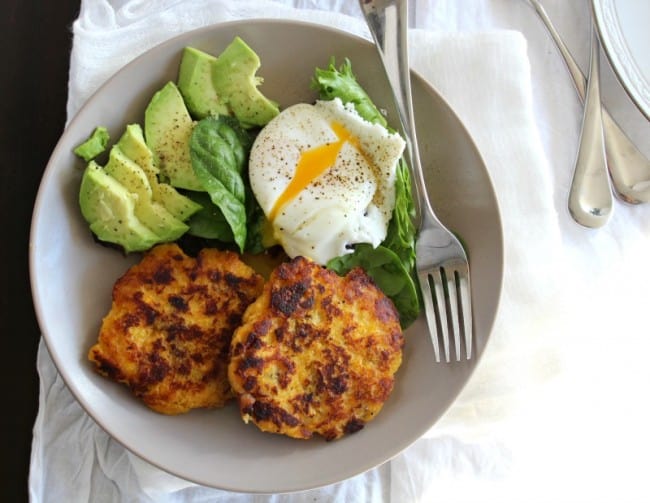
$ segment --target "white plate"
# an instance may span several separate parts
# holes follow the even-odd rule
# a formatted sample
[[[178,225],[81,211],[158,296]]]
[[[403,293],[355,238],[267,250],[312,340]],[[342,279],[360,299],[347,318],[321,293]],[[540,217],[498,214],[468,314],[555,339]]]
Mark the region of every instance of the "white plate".
[[[650,2],[646,0],[592,0],[594,17],[601,41],[610,62],[624,88],[643,114],[650,120]]]
[[[144,108],[155,90],[176,77],[182,48],[188,44],[217,54],[238,34],[262,57],[263,92],[284,106],[316,99],[309,86],[315,67],[326,67],[331,56],[351,59],[354,71],[375,102],[383,106],[391,102],[374,47],[363,39],[321,26],[297,22],[261,20],[229,23],[187,33],[151,50],[121,70],[94,95],[69,125],[52,155],[41,184],[33,216],[30,255],[33,297],[44,337],[57,368],[82,406],[107,432],[137,455],[173,474],[204,485],[242,492],[283,492],[301,490],[338,482],[374,467],[396,455],[426,432],[452,403],[469,378],[485,348],[495,318],[501,290],[503,271],[503,248],[500,218],[493,186],[478,151],[462,124],[436,91],[415,75],[413,88],[424,165],[429,167],[431,192],[442,219],[464,239],[471,256],[475,323],[475,358],[468,362],[435,365],[431,343],[421,318],[408,330],[404,361],[394,391],[379,416],[359,432],[332,443],[317,439],[301,441],[262,432],[242,422],[234,405],[221,410],[198,410],[182,416],[168,417],[150,411],[123,387],[95,374],[85,355],[96,338],[101,320],[110,306],[112,284],[136,260],[95,243],[79,213],[77,199],[82,163],[72,155],[72,148],[84,139],[96,125],[105,125],[116,139],[128,122],[142,121]],[[385,106],[394,125],[393,107]]]

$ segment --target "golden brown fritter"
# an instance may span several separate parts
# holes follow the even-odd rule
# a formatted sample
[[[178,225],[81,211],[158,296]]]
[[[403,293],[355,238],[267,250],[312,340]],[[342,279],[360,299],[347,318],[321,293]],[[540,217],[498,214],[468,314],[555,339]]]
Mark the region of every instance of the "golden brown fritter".
[[[141,262],[129,269],[114,285],[112,308],[102,323],[98,342],[89,350],[89,358],[101,374],[126,385],[152,409],[165,414],[180,414],[194,408],[223,406],[233,395],[227,379],[228,354],[232,335],[247,307],[262,291],[263,279],[233,253],[209,249],[202,250],[196,258],[188,257],[175,243],[156,246],[144,256]]]
[[[359,430],[377,414],[393,389],[394,376],[401,363],[404,340],[396,308],[362,269],[356,268],[343,278],[301,256],[276,268],[265,286],[263,294],[246,310],[241,327],[237,329],[231,343],[231,360],[228,371],[231,386],[238,395],[241,414],[245,422],[252,421],[262,430],[300,438],[310,438],[316,432],[330,441]]]

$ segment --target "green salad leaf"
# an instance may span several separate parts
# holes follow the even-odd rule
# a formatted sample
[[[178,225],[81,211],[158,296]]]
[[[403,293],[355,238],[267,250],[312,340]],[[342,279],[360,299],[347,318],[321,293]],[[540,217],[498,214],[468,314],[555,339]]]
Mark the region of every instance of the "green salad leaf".
[[[377,285],[393,302],[399,314],[402,327],[406,328],[419,316],[420,308],[418,290],[410,272],[404,263],[396,253],[383,245],[374,248],[369,244],[357,244],[354,253],[334,258],[328,262],[327,267],[340,275],[344,275],[355,267],[362,267]]]
[[[412,189],[409,169],[405,162],[402,158],[397,167],[396,174],[395,191],[395,206],[392,217],[389,224],[386,238],[382,244],[396,253],[405,265],[408,271],[415,267],[415,239],[416,229],[414,225],[415,207],[412,195]]]
[[[245,248],[246,251],[255,254],[263,253],[266,247],[263,243],[264,228],[266,227],[267,219],[261,207],[257,201],[249,185],[246,186],[247,232],[247,236]]]
[[[205,207],[196,218],[196,222],[190,222],[190,229],[194,226],[194,230],[208,235],[209,220],[213,219],[214,227],[211,237],[215,238],[219,234],[218,238],[227,241],[225,233],[218,233],[224,220],[230,228],[233,240],[242,252],[246,248],[247,233],[246,185],[244,181],[244,173],[252,140],[251,136],[232,118],[223,116],[216,117],[210,116],[198,122],[193,130],[190,142],[190,150],[193,170],[212,203],[220,213],[211,206]]]
[[[416,319],[421,308],[421,302],[415,276],[415,239],[416,231],[413,221],[415,209],[412,197],[410,172],[405,161],[401,159],[396,170],[395,195],[395,206],[388,228],[386,237],[382,244],[375,248],[368,244],[356,244],[353,253],[332,259],[326,266],[340,274],[345,274],[354,267],[361,266],[393,302],[399,313],[402,326],[407,327]],[[345,103],[352,103],[360,116],[371,123],[377,123],[389,129],[385,118],[371,100],[354,75],[350,62],[347,58],[338,70],[332,58],[327,69],[316,69],[311,87],[318,91],[320,100],[330,100],[338,97]]]
[[[357,80],[352,70],[351,62],[346,58],[337,70],[334,58],[332,58],[326,69],[316,69],[315,74],[312,80],[311,87],[319,93],[320,100],[331,100],[337,97],[344,103],[352,103],[359,115],[369,122],[381,124],[382,126],[387,127],[387,122],[385,118],[377,108]]]
[[[232,230],[223,213],[218,206],[213,203],[210,196],[207,192],[188,191],[185,195],[203,207],[186,221],[189,226],[188,233],[193,236],[208,239],[214,239],[226,243],[234,242],[234,238]]]

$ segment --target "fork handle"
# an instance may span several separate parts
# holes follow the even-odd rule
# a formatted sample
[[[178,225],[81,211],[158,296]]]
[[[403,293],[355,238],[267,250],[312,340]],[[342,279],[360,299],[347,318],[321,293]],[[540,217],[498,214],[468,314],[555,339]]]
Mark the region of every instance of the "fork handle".
[[[418,217],[421,221],[423,212],[433,213],[426,192],[424,177],[421,165],[416,134],[413,111],[409,61],[408,54],[408,0],[360,0],[360,5],[368,26],[377,46],[384,70],[392,88],[395,102],[406,143],[405,151],[407,162],[413,172],[418,206]],[[419,229],[421,225],[415,225]]]
[[[560,36],[546,12],[543,6],[536,0],[530,0],[531,4],[542,21],[548,32],[554,40],[556,46],[559,51],[574,82],[576,90],[582,102],[585,100],[587,88],[587,81],[586,77],[578,65]]]

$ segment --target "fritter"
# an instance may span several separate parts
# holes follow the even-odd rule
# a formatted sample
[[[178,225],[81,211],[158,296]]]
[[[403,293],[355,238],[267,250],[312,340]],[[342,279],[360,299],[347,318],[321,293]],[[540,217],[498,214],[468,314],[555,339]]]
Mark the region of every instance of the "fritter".
[[[245,422],[252,421],[261,430],[306,439],[317,433],[329,441],[359,430],[377,415],[393,389],[395,375],[401,363],[404,340],[397,312],[393,304],[362,269],[356,268],[343,277],[303,257],[298,257],[275,268],[261,295],[245,312],[242,327],[236,330],[231,343],[231,359],[228,370],[230,384],[238,396],[240,411]]]
[[[231,338],[236,327],[240,325],[243,313],[262,291],[264,279],[240,260],[238,255],[232,252],[207,249],[200,251],[196,258],[189,257],[175,244],[164,244],[151,249],[139,263],[130,268],[114,285],[112,307],[102,323],[97,343],[91,348],[88,355],[100,374],[126,385],[153,410],[166,414],[180,414],[195,408],[221,407],[234,396],[227,379],[227,368]]]

